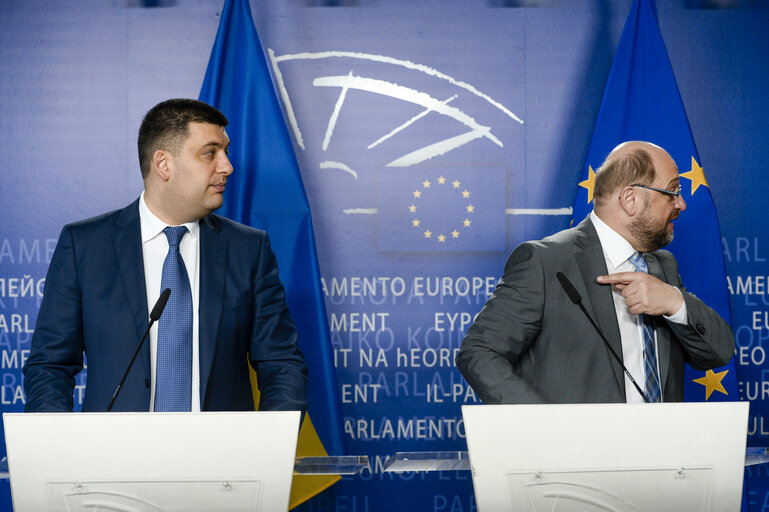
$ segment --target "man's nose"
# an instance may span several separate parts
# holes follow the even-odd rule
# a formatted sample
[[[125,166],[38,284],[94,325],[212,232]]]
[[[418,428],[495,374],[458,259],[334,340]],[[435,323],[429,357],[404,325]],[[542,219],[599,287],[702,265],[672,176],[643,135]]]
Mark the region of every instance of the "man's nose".
[[[679,194],[677,198],[676,199],[676,207],[679,211],[683,211],[686,210],[686,202],[685,202],[682,194]]]
[[[224,174],[228,176],[234,171],[234,169],[227,155],[225,153],[220,159],[218,166],[217,171]]]

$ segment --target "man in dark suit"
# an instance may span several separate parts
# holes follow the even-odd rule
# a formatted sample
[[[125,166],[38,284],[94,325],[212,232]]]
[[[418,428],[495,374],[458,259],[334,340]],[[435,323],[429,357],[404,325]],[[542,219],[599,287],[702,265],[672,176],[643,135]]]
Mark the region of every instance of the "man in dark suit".
[[[614,149],[597,172],[594,191],[595,207],[590,216],[577,226],[541,240],[523,243],[509,256],[502,279],[467,334],[456,360],[458,368],[484,403],[560,403],[682,401],[685,362],[702,371],[727,364],[734,350],[733,331],[713,310],[683,288],[674,256],[661,248],[673,240],[673,220],[687,207],[681,195],[676,163],[662,148],[646,142],[627,142]],[[589,314],[595,320],[644,393],[640,394],[584,315],[570,299],[555,275],[561,271],[578,291]]]
[[[159,322],[155,324],[113,407],[117,411],[184,410],[254,410],[248,363],[257,371],[261,410],[306,410],[307,371],[266,233],[212,214],[222,204],[227,178],[233,171],[228,156],[227,119],[216,109],[196,100],[176,99],[160,103],[146,114],[139,132],[138,149],[145,189],[141,197],[125,208],[64,227],[50,265],[29,358],[24,366],[26,411],[72,411],[75,377],[88,362],[83,411],[105,411],[147,325],[150,308],[160,295],[161,286],[171,288],[171,298]]]

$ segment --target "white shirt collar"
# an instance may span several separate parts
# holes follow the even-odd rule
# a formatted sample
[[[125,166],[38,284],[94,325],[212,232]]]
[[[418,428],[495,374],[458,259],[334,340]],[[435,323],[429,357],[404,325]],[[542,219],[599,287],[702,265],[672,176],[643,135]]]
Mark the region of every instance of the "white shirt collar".
[[[632,254],[636,252],[630,243],[599,218],[597,214],[593,211],[590,216],[597,233],[605,256],[608,262],[615,268],[627,261]]]
[[[145,201],[145,194],[143,190],[141,194],[139,204],[139,211],[140,219],[142,244],[153,239],[162,233],[165,228],[169,226],[150,211]],[[199,222],[198,221],[183,224],[186,226],[193,237],[199,239]]]

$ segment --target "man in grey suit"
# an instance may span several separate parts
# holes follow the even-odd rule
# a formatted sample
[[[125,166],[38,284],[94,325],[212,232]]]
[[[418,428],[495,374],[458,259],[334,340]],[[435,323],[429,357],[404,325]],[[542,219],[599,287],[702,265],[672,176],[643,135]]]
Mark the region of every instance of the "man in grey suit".
[[[577,226],[544,239],[520,244],[508,259],[502,279],[467,334],[456,360],[460,371],[484,403],[563,403],[683,401],[685,362],[702,371],[727,364],[734,351],[734,338],[730,327],[717,313],[683,288],[674,256],[661,248],[673,240],[673,221],[687,207],[681,196],[677,164],[664,149],[647,142],[634,141],[622,144],[612,151],[597,172],[594,190],[595,210]],[[563,273],[578,292],[586,309],[646,396],[640,394],[600,338],[584,313],[571,301],[555,274]],[[633,265],[645,258],[647,273]]]

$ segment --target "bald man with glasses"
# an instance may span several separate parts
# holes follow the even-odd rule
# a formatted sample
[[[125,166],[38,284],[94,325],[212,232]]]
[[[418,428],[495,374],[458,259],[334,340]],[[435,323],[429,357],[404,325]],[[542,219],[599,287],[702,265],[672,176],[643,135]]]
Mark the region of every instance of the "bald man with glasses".
[[[686,209],[674,160],[665,150],[649,142],[629,141],[615,148],[596,172],[594,211],[579,225],[539,241],[524,242],[512,252],[496,289],[469,330],[456,359],[460,371],[484,403],[555,403],[662,402],[683,401],[685,363],[703,371],[727,364],[734,351],[734,338],[731,329],[719,315],[683,287],[674,256],[661,248],[673,241],[675,219]],[[604,343],[591,321],[596,324],[606,339]],[[575,301],[580,301],[586,310],[581,312]]]

